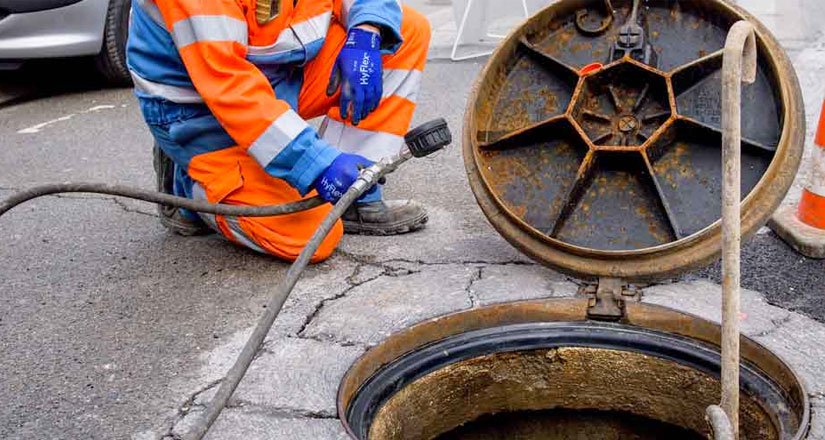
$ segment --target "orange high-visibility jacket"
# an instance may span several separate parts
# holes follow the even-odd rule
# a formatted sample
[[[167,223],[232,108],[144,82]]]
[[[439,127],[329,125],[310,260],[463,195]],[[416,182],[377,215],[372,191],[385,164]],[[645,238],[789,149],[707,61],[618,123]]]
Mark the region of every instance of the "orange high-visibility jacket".
[[[271,175],[285,180],[303,193],[307,192],[315,179],[337,154],[336,150],[320,140],[315,132],[294,110],[303,79],[300,66],[318,55],[332,20],[336,20],[348,28],[366,23],[381,27],[385,52],[395,51],[401,43],[401,8],[398,0],[134,0],[129,46],[128,61],[138,97],[143,100],[160,100],[170,105],[189,106],[207,106],[217,124],[227,133],[235,145],[241,146]],[[200,146],[197,151],[180,151],[175,161],[185,166],[201,152],[233,146],[219,143],[211,146]],[[274,2],[262,8],[255,3]],[[197,127],[210,130],[216,127]]]

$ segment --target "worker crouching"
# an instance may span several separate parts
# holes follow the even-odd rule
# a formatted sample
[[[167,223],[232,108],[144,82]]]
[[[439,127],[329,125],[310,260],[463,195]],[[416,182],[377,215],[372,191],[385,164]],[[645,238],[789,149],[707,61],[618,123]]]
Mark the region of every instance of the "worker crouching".
[[[357,178],[360,168],[400,151],[414,112],[431,34],[426,17],[394,0],[134,0],[128,60],[143,115],[155,139],[155,166],[159,188],[167,193],[217,203],[253,206],[274,205],[297,201],[315,193],[334,204]],[[295,259],[332,206],[326,205],[309,211],[271,218],[238,218],[194,213],[173,208],[160,207],[162,224],[177,233],[191,236],[215,230],[238,244],[288,260]],[[312,260],[318,262],[330,256],[344,233],[394,235],[422,228],[428,219],[423,207],[412,201],[383,201],[380,188],[375,188],[353,206],[326,239]],[[318,132],[305,120],[326,116]]]

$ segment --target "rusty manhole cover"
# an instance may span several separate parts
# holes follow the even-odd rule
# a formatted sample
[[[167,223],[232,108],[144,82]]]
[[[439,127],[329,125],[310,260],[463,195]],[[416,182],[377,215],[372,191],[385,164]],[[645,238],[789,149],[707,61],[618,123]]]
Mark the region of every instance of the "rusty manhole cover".
[[[722,53],[728,27],[743,18],[757,26],[759,43],[759,70],[757,82],[743,91],[743,232],[752,234],[767,221],[790,187],[800,161],[804,136],[804,119],[797,79],[784,52],[767,30],[743,10],[716,0],[655,0],[634,2],[569,0],[557,2],[529,20],[503,43],[480,76],[465,119],[464,152],[471,186],[484,212],[502,235],[525,253],[549,266],[583,277],[609,276],[636,279],[665,277],[709,263],[718,255],[721,211],[721,105],[720,101]]]

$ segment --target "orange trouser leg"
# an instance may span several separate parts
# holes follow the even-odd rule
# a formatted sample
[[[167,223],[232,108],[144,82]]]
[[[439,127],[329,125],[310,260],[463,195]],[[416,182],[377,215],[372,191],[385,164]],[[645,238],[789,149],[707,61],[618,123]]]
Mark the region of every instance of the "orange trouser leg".
[[[299,193],[284,181],[272,177],[261,168],[254,159],[238,147],[231,148],[197,156],[191,162],[188,172],[197,183],[193,191],[195,199],[205,199],[212,203],[223,203],[232,205],[253,206],[276,205],[302,200]],[[267,253],[294,262],[322,221],[332,209],[331,205],[325,205],[308,211],[284,216],[261,218],[238,218],[201,214],[202,218],[212,227],[234,242],[263,253]],[[314,255],[311,262],[316,263],[327,259],[332,253],[343,235],[343,228],[340,220]]]
[[[416,105],[423,70],[426,63],[430,39],[430,27],[427,18],[411,8],[404,5],[403,10],[402,33],[403,43],[396,53],[383,57],[383,78],[384,94],[379,107],[356,127],[342,120],[339,106],[340,92],[328,98],[326,91],[333,66],[346,39],[346,30],[339,24],[333,22],[320,54],[304,68],[304,84],[299,97],[299,114],[307,119],[323,115],[327,116],[322,131],[323,138],[343,151],[360,154],[373,160],[396,154],[403,145],[403,137],[409,128]]]

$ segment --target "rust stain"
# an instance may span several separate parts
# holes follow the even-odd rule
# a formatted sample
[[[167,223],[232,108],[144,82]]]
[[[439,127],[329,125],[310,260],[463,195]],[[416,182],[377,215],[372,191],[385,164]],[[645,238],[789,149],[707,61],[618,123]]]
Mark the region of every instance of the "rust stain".
[[[575,54],[585,51],[592,51],[592,44],[585,42],[581,42],[583,43],[579,43],[571,45],[569,49],[570,53]]]
[[[654,169],[659,176],[663,177],[668,184],[674,189],[678,188],[679,182],[683,180],[694,179],[696,174],[691,165],[692,160],[689,148],[686,144],[679,142],[672,146],[668,152],[667,150],[660,159],[654,163]]]
[[[541,47],[547,53],[554,56],[559,56],[563,54],[562,51],[567,49],[571,40],[576,36],[577,32],[574,26],[569,25],[552,35]]]
[[[669,360],[632,352],[597,348],[563,347],[557,349],[510,353],[495,353],[455,363],[419,378],[394,394],[377,413],[369,434],[371,440],[421,440],[432,439],[488,414],[539,408],[599,409],[603,411],[623,411],[686,428],[697,433],[707,434],[708,429],[703,415],[704,408],[718,400],[719,381],[712,376]],[[752,397],[742,395],[743,438],[773,440],[781,437],[771,422],[771,416]],[[560,433],[559,438],[572,438],[583,432],[583,426],[572,426],[570,432]],[[595,431],[588,438],[598,439],[617,438],[604,431]],[[689,388],[679,387],[685,383],[691,383]]]

